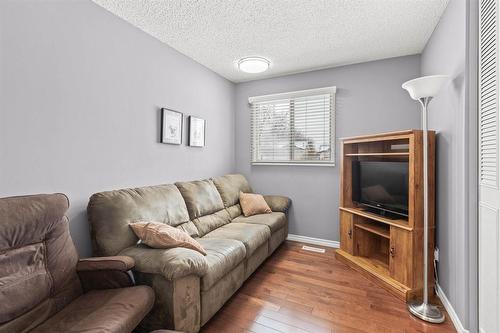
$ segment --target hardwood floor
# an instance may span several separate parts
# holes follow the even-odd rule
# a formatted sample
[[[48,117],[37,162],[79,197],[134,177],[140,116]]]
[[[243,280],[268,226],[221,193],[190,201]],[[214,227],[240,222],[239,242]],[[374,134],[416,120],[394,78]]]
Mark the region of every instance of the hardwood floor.
[[[316,333],[351,333],[364,332],[368,333],[389,332],[455,332],[454,326],[448,316],[442,325],[427,324],[415,318],[406,311],[406,304],[334,258],[334,249],[326,248],[326,253],[315,253],[301,250],[303,244],[287,241],[248,279],[240,289],[210,321],[200,331],[206,333],[234,332],[275,333],[279,332]]]

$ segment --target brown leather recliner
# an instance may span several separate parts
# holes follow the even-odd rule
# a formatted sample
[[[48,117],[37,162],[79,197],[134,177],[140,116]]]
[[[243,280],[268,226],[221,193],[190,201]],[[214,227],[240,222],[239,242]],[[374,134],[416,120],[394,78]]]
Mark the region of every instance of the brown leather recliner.
[[[79,260],[68,229],[68,220],[65,215],[69,206],[67,197],[61,194],[0,198],[0,333],[31,332],[131,332],[151,309],[154,301],[154,295],[152,289],[146,286],[135,286],[128,272],[134,265],[133,259],[125,256],[90,258]]]

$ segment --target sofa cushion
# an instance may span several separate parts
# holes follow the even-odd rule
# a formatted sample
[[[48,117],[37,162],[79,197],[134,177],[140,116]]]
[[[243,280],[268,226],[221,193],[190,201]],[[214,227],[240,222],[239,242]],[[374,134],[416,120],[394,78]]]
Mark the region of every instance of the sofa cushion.
[[[239,241],[231,239],[200,238],[199,241],[207,252],[206,260],[208,265],[208,270],[201,280],[201,289],[204,291],[209,290],[214,284],[231,271],[241,262],[245,259],[246,253],[246,249],[243,243]]]
[[[284,227],[286,223],[286,217],[284,213],[278,212],[273,212],[269,214],[260,214],[247,217],[241,215],[235,218],[232,222],[235,223],[246,223],[264,225],[268,226],[272,233]]]
[[[250,193],[253,191],[252,190],[248,182],[244,176],[240,174],[229,174],[224,176],[211,178],[217,189],[220,194],[226,208],[234,205],[239,202],[239,192]]]
[[[246,258],[250,257],[258,247],[265,243],[270,237],[270,231],[269,227],[262,225],[243,223],[229,223],[205,235],[204,238],[234,239],[241,241],[245,245],[246,251]]]
[[[92,332],[127,333],[132,331],[149,311],[152,307],[154,300],[153,290],[146,286],[137,286],[128,288],[111,289],[91,291],[79,297],[62,310],[32,331],[33,333],[52,332],[56,333],[61,332]]]
[[[195,225],[198,231],[198,235],[201,237],[213,230],[231,222],[231,217],[226,209],[221,210],[212,214],[201,216],[197,218],[193,219],[192,223]]]
[[[159,221],[188,232],[192,236],[197,236],[197,229],[191,224],[184,200],[176,186],[171,184],[138,188],[126,189],[97,193],[91,196],[87,209],[93,243],[94,256],[112,256],[126,248],[134,245],[138,242],[138,238],[130,228],[129,223],[141,220]]]
[[[179,182],[175,183],[185,201],[191,220],[199,217],[217,212],[225,208],[220,195],[212,180],[197,180],[199,181],[183,182]]]
[[[233,219],[243,214],[242,213],[242,212],[240,204],[239,203],[237,204],[226,208],[226,209],[230,215],[231,219]]]

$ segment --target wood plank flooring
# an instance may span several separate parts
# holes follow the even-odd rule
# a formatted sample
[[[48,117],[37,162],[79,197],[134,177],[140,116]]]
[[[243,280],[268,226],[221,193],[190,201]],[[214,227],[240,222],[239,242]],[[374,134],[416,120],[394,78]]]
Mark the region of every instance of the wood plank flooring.
[[[275,333],[334,333],[423,332],[427,333],[456,332],[447,314],[446,322],[440,325],[427,324],[415,318],[407,312],[405,303],[334,258],[334,249],[325,248],[327,253],[315,253],[301,250],[303,244],[287,241],[254,273],[216,315],[202,328],[201,332],[208,333],[232,332]]]

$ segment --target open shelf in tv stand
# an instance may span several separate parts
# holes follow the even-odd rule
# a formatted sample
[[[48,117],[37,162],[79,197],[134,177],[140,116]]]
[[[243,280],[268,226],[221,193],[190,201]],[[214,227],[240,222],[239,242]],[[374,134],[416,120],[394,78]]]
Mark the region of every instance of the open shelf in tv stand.
[[[358,207],[340,207],[339,209],[343,211],[348,212],[352,214],[360,216],[383,223],[390,225],[394,225],[407,230],[413,230],[413,228],[408,225],[408,220],[400,219],[392,219],[372,212],[364,208]]]
[[[337,258],[382,286],[403,300],[408,300],[421,293],[423,284],[423,166],[422,131],[418,130],[403,131],[348,138],[343,139],[341,146],[341,194],[339,214],[340,218],[340,248],[336,253]],[[399,218],[393,219],[374,213],[352,201],[352,163],[357,160],[382,161],[408,161],[408,189],[408,219]],[[433,252],[434,242],[434,209],[435,132],[429,131],[429,217],[429,258]],[[433,289],[434,281],[432,269],[429,266],[429,290]]]

